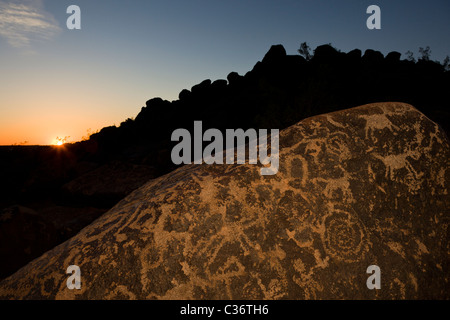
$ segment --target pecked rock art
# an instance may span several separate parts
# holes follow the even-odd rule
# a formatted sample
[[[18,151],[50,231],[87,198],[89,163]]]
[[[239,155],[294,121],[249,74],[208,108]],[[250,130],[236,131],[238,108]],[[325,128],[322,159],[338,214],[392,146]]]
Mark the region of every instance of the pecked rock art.
[[[438,126],[410,105],[399,103],[377,103],[305,119],[280,133],[280,171],[274,176],[261,176],[256,165],[188,165],[149,182],[129,195],[113,208],[69,240],[46,253],[0,283],[0,298],[5,299],[449,299],[449,216],[450,198],[448,192],[450,151],[448,139]],[[66,285],[69,275],[64,272],[70,264],[81,268],[81,290],[69,290]],[[381,271],[381,288],[370,290],[366,284],[369,275],[365,270],[371,265],[378,265]]]

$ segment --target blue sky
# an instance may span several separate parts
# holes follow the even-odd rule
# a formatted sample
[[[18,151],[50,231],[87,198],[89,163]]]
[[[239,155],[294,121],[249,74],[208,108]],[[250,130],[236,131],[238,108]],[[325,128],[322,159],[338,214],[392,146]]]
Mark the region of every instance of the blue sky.
[[[108,125],[118,124],[129,117],[135,117],[147,100],[157,96],[170,100],[175,100],[182,89],[191,87],[205,79],[224,79],[232,70],[245,75],[273,44],[283,44],[289,54],[295,54],[301,42],[306,41],[313,47],[329,42],[340,50],[347,51],[357,48],[364,50],[369,48],[379,50],[385,54],[394,50],[404,53],[408,50],[417,52],[419,47],[431,46],[431,59],[442,61],[450,52],[450,0],[425,1],[303,0],[292,1],[234,1],[182,1],[56,0],[0,0],[0,145],[26,141],[30,144],[50,144],[56,136],[71,136],[70,141],[77,141],[90,129],[94,131]],[[381,8],[381,30],[368,30],[366,8],[374,3]],[[66,29],[67,7],[74,4],[81,8],[81,30]]]

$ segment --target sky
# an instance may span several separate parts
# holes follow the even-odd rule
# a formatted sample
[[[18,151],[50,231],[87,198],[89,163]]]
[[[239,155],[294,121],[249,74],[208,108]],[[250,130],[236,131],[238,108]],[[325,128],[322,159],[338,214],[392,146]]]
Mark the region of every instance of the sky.
[[[386,54],[393,50],[403,54],[410,50],[418,56],[419,47],[431,46],[431,60],[442,61],[450,52],[450,0],[419,1],[363,0],[226,0],[155,1],[149,0],[0,0],[0,145],[22,144],[37,145],[55,144],[57,137],[68,137],[67,142],[74,142],[106,126],[117,125],[128,118],[134,118],[149,99],[159,97],[170,101],[178,99],[179,92],[205,80],[225,79],[230,72],[235,71],[243,75],[262,59],[272,44],[283,44],[288,54],[296,54],[301,42],[307,42],[312,48],[328,43],[345,52],[355,49],[374,49]],[[381,30],[369,30],[366,25],[368,6],[375,4],[381,8]],[[66,22],[71,15],[66,12],[69,5],[77,5],[81,11],[81,30],[68,30]]]

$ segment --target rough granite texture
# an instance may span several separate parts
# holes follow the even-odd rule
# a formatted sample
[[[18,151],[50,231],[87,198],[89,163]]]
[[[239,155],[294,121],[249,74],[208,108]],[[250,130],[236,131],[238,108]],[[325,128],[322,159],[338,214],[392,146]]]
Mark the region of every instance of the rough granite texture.
[[[149,182],[129,195],[113,208],[69,240],[46,253],[0,283],[0,298],[9,299],[450,299],[449,270],[449,216],[450,200],[448,192],[450,151],[448,139],[438,126],[410,105],[399,103],[377,103],[306,119],[280,133],[280,172],[273,176],[260,176],[258,165],[189,165]],[[73,263],[81,268],[82,290],[68,290],[66,268]],[[369,290],[366,285],[368,266],[374,264],[381,268],[381,290]]]

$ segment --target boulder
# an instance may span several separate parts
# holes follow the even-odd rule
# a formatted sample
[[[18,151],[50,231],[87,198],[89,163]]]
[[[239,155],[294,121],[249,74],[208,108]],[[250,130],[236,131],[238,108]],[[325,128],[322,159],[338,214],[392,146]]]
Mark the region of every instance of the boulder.
[[[367,64],[378,64],[382,63],[384,58],[383,54],[379,51],[376,51],[371,49],[367,49],[365,52],[363,58],[362,56],[362,61]]]
[[[37,209],[37,214],[48,221],[51,221],[56,230],[61,241],[56,244],[58,244],[68,239],[76,234],[86,226],[105,213],[109,209],[90,207],[73,207],[53,205],[48,205],[45,207]]]
[[[401,57],[401,53],[395,51],[391,51],[393,52],[388,53],[385,59],[386,61],[387,62],[392,64],[397,63],[399,62]]]
[[[355,49],[351,51],[346,54],[347,56],[351,58],[351,60],[357,60],[361,59],[362,53],[363,52],[359,49]]]
[[[146,107],[150,109],[153,108],[158,108],[164,105],[166,101],[160,98],[161,97],[156,97],[151,99],[146,102]]]
[[[154,168],[146,165],[141,165],[119,161],[113,161],[109,163],[86,173],[76,178],[63,186],[62,189],[66,197],[70,199],[76,199],[81,203],[92,205],[98,207],[103,207],[113,205],[133,191],[144,184],[155,176],[155,172]]]
[[[229,84],[232,85],[238,85],[243,78],[244,77],[240,76],[237,72],[232,72],[228,74],[227,79]]]
[[[272,45],[271,47],[264,57],[262,61],[262,63],[271,63],[276,62],[285,57],[286,57],[286,51],[283,45],[279,44],[277,45]]]
[[[40,216],[32,209],[25,207],[16,205],[3,209],[0,213],[0,279],[10,275],[18,269],[33,259],[40,256],[47,251],[55,246],[59,243],[59,239],[57,231],[52,222]]]
[[[203,93],[209,89],[211,84],[211,80],[209,79],[207,79],[198,84],[193,86],[191,89],[191,92],[198,95]]]
[[[345,60],[347,63],[347,65],[353,69],[355,69],[356,68],[358,70],[357,66],[360,64],[361,60],[362,54],[361,50],[357,49],[355,49],[345,54]]]
[[[47,251],[78,233],[83,228],[92,222],[108,210],[107,209],[93,208],[89,208],[54,206],[47,203],[43,204],[35,204],[34,209],[18,205],[8,207],[0,211],[0,280],[12,274],[35,258],[40,256]]]
[[[136,117],[135,121],[139,124],[145,124],[147,125],[152,122],[153,119],[158,119],[159,121],[163,121],[162,119],[165,115],[165,111],[170,108],[171,104],[169,101],[162,99],[158,97],[157,98],[153,98],[147,101],[146,102],[146,107],[141,108],[141,111]]]
[[[184,100],[188,100],[191,95],[191,92],[189,90],[185,89],[183,89],[179,94],[179,100],[186,101]]]
[[[5,299],[450,299],[448,240],[449,214],[450,149],[449,140],[439,127],[412,106],[401,103],[377,103],[308,118],[280,132],[280,171],[274,176],[261,176],[259,165],[187,165],[159,178],[152,180],[132,193],[74,237],[43,255],[0,283],[0,298]],[[68,265],[78,265],[81,270],[81,290],[69,290],[66,285]],[[379,266],[381,289],[369,289],[367,285],[372,275],[366,271],[372,265]]]
[[[219,79],[212,82],[211,87],[215,90],[223,90],[227,87],[228,83],[228,81],[224,79]]]
[[[317,61],[321,62],[330,63],[334,62],[338,59],[343,55],[330,45],[326,44],[327,45],[322,45],[317,47],[314,51],[313,61]]]

